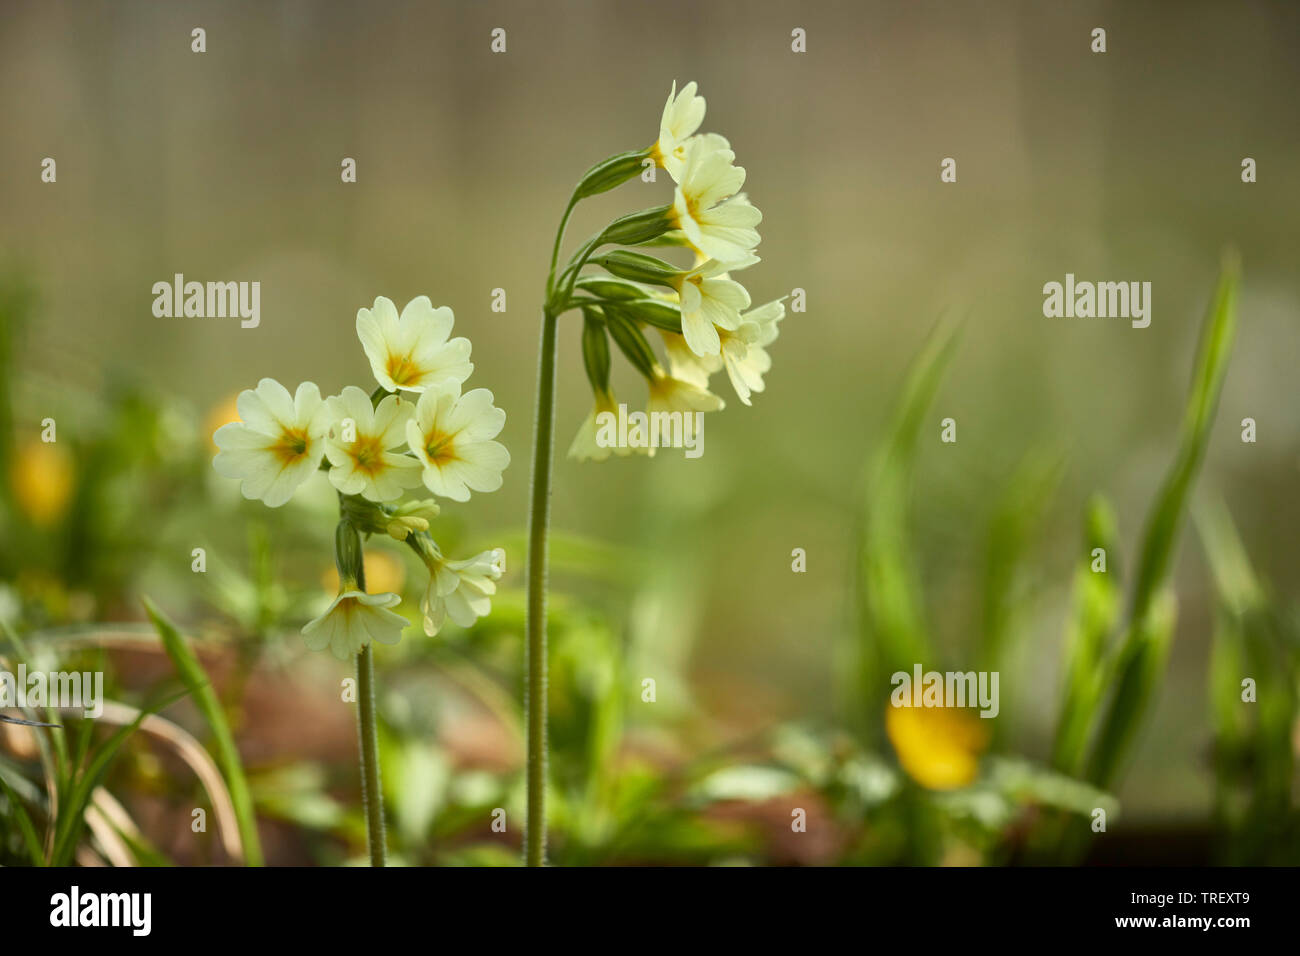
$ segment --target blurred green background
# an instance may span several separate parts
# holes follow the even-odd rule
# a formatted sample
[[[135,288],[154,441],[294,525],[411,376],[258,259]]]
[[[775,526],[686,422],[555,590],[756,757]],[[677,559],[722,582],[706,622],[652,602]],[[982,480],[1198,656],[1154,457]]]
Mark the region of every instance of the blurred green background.
[[[1283,600],[1298,593],[1300,409],[1294,400],[1300,297],[1299,7],[1280,3],[501,3],[4,3],[0,28],[0,245],[8,273],[35,293],[6,374],[20,446],[49,414],[69,439],[104,415],[109,396],[138,390],[212,504],[141,494],[118,522],[158,534],[116,567],[121,600],[94,605],[97,620],[144,619],[133,596],[146,590],[189,627],[202,628],[226,599],[189,579],[189,548],[209,542],[220,560],[251,575],[242,521],[266,518],[202,470],[212,412],[261,377],[316,381],[327,394],[371,377],[353,331],[356,310],[382,294],[401,304],[420,293],[451,307],[474,346],[472,385],[490,388],[509,417],[501,439],[514,455],[503,490],[445,510],[466,547],[508,544],[511,585],[520,585],[539,313],[551,238],[572,183],[592,161],[652,142],[669,84],[697,80],[709,106],[705,127],[729,137],[763,217],[762,264],[745,275],[756,303],[805,288],[809,309],[783,321],[766,390],[746,409],[715,379],[729,407],[707,421],[704,457],[557,464],[552,525],[587,563],[557,547],[556,592],[600,609],[621,646],[629,722],[653,727],[660,718],[638,711],[640,678],[661,675],[658,707],[692,715],[673,750],[695,756],[791,722],[834,723],[837,713],[837,645],[855,629],[856,536],[865,462],[884,434],[906,370],[941,315],[963,320],[961,340],[921,435],[912,492],[914,545],[935,645],[964,670],[980,619],[989,534],[1013,469],[1032,448],[1063,457],[1061,480],[1029,534],[1017,613],[1024,634],[1002,683],[1008,749],[1044,760],[1058,707],[1063,631],[1084,503],[1096,491],[1115,502],[1126,569],[1175,443],[1199,329],[1225,245],[1243,259],[1238,339],[1198,491],[1225,500],[1257,572]],[[1211,575],[1190,525],[1177,552],[1178,625],[1169,671],[1119,797],[1127,827],[1204,818],[1213,800],[1206,673],[1214,615]],[[1041,287],[1070,271],[1079,279],[1151,281],[1154,320],[1142,331],[1119,319],[1044,319]],[[180,271],[190,280],[260,280],[261,327],[245,330],[233,319],[154,318],[151,287]],[[562,328],[557,447],[561,455],[589,407],[574,313]],[[664,174],[656,185],[633,182],[582,207],[569,233],[576,241],[622,212],[670,200]],[[311,591],[330,562],[276,564],[283,585]],[[145,455],[121,480],[138,484],[165,465]],[[277,544],[305,522],[276,514],[268,532]],[[629,374],[615,380],[622,400],[640,402],[642,387]],[[956,418],[959,442],[941,446],[938,421]],[[942,158],[957,159],[958,183],[939,183]],[[357,159],[358,183],[340,183],[342,157]],[[1259,443],[1242,444],[1240,420],[1257,419]],[[1090,30],[1107,29],[1108,52],[1090,53]],[[57,159],[58,184],[40,182],[40,161]],[[507,30],[508,53],[489,52],[492,28]],[[207,53],[190,52],[190,29],[207,29]],[[807,30],[807,54],[790,53],[792,28]],[[1241,183],[1240,161],[1257,160],[1258,183]],[[808,573],[791,573],[794,547],[807,549]],[[502,743],[497,769],[516,766],[518,750]],[[507,290],[507,312],[489,310],[494,288]],[[330,663],[309,661],[328,695]],[[317,755],[348,767],[347,747]]]

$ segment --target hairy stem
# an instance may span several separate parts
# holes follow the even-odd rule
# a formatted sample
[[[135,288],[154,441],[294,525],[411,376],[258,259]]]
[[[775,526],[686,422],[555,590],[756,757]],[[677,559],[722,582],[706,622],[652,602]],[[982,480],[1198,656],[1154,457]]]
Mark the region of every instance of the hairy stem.
[[[527,725],[527,814],[525,859],[528,866],[545,866],[546,830],[545,814],[547,685],[546,601],[548,538],[554,435],[555,373],[558,323],[556,314],[547,309],[543,317],[540,347],[532,474],[527,575],[527,617],[526,621],[527,673],[526,713]]]
[[[386,866],[386,850],[383,801],[379,767],[372,644],[367,643],[356,657],[359,749],[363,804],[367,823],[367,840],[371,865],[377,867]],[[361,592],[366,590],[363,559],[357,569],[357,587]]]

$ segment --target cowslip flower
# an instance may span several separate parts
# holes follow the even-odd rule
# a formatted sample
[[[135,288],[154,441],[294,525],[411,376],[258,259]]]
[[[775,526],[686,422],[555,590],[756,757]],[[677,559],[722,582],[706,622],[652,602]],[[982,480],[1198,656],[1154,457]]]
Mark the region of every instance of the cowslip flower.
[[[306,645],[313,650],[329,649],[338,660],[345,661],[355,657],[370,641],[390,645],[398,643],[403,630],[409,623],[406,618],[388,609],[401,602],[400,596],[395,593],[368,594],[358,590],[355,581],[344,582],[338,594],[326,611],[303,627],[302,632]]]
[[[778,324],[785,314],[784,302],[775,300],[742,314],[736,331],[721,331],[721,355],[731,384],[741,402],[749,407],[751,393],[764,391],[763,375],[771,368],[771,359],[765,348],[778,338]]]
[[[312,381],[300,384],[292,397],[283,385],[271,378],[263,378],[255,389],[243,390],[236,401],[241,421],[224,425],[212,437],[220,450],[213,460],[214,469],[222,476],[241,480],[241,492],[245,498],[261,500],[270,507],[282,506],[319,467],[324,451],[329,418],[318,388]]]
[[[666,170],[675,181],[679,181],[684,162],[687,142],[696,132],[703,122],[706,106],[704,98],[696,94],[697,84],[692,80],[678,93],[675,80],[661,116],[659,138],[649,152],[657,165]]]
[[[676,188],[669,217],[671,224],[682,231],[690,245],[703,256],[724,261],[739,261],[747,257],[761,241],[756,228],[762,218],[761,212],[744,197],[737,195],[746,178],[745,168],[734,165],[735,153],[724,145],[725,140],[712,134],[694,136],[687,144],[681,178]]]
[[[470,361],[471,345],[467,338],[448,339],[454,324],[454,312],[448,307],[434,308],[428,296],[419,296],[408,303],[399,316],[393,301],[380,295],[371,308],[357,310],[356,330],[378,383],[389,391],[403,390],[421,392],[429,388],[453,385],[458,387],[468,379],[474,367]]]
[[[417,403],[414,416],[406,425],[407,442],[422,468],[423,483],[433,494],[459,501],[469,500],[471,491],[490,492],[502,487],[502,473],[509,463],[510,455],[505,447],[492,439],[499,434],[505,423],[505,411],[493,406],[493,393],[486,389],[474,389],[462,395],[457,387],[424,391]]]
[[[578,461],[604,461],[612,454],[626,456],[635,451],[644,452],[648,449],[634,448],[619,444],[609,445],[601,444],[597,439],[599,424],[597,420],[601,414],[608,412],[613,415],[617,415],[618,409],[612,390],[595,390],[593,408],[578,430],[568,451],[568,456]]]
[[[430,580],[420,604],[425,633],[433,637],[440,631],[447,617],[461,627],[467,627],[490,612],[491,596],[496,593],[496,582],[503,576],[505,569],[505,551],[497,547],[462,561],[448,560],[435,552],[426,559],[430,573]]]
[[[413,457],[391,450],[406,444],[406,425],[413,416],[414,404],[395,395],[388,395],[374,407],[365,391],[355,386],[346,386],[339,396],[332,396],[326,403],[333,424],[332,433],[325,444],[325,454],[332,466],[327,477],[337,490],[348,495],[360,495],[371,501],[383,502],[398,499],[405,489],[419,485],[420,465]]]
[[[751,305],[750,295],[741,283],[730,278],[729,272],[746,268],[760,261],[758,256],[749,255],[730,264],[712,258],[679,275],[674,284],[679,294],[683,335],[688,346],[698,355],[718,355],[720,348],[719,329],[733,331],[740,325],[740,312]]]
[[[334,534],[335,579],[326,585],[338,591],[327,609],[302,627],[303,642],[311,650],[328,650],[341,661],[354,660],[359,685],[374,678],[373,644],[397,644],[409,621],[394,610],[404,578],[401,564],[383,553],[365,554],[361,537],[381,533],[408,546],[430,569],[432,597],[426,597],[425,623],[446,617],[469,622],[487,613],[504,561],[480,556],[465,562],[443,562],[429,524],[441,511],[435,500],[400,501],[406,490],[425,482],[437,493],[460,500],[500,486],[509,454],[491,439],[501,431],[505,417],[486,390],[477,389],[461,397],[461,386],[473,371],[467,338],[449,338],[455,320],[450,308],[435,309],[426,295],[415,298],[399,314],[393,303],[381,295],[370,309],[358,309],[356,331],[380,388],[372,395],[353,385],[324,401],[316,385],[305,381],[294,396],[269,377],[237,398],[238,422],[222,409],[213,439],[218,449],[213,465],[221,475],[240,479],[243,495],[280,506],[328,459],[328,480],[338,493],[339,517]],[[373,692],[357,697],[360,771],[366,796],[367,840],[371,865],[386,865],[382,790],[378,785],[378,725]]]
[[[649,394],[647,409],[652,414],[656,412],[707,412],[721,410],[726,406],[724,400],[709,391],[704,387],[668,374],[661,367],[655,367],[648,382]]]
[[[747,350],[763,338],[761,323],[743,322],[751,303],[748,291],[725,272],[754,261],[762,213],[740,192],[747,178],[726,138],[699,130],[706,108],[693,81],[678,92],[675,81],[661,116],[659,139],[649,148],[616,154],[593,165],[579,181],[561,215],[552,246],[543,307],[533,468],[533,509],[530,515],[525,638],[527,647],[528,811],[524,858],[529,866],[545,865],[546,614],[542,611],[546,595],[550,489],[552,484],[557,322],[564,313],[580,309],[583,317],[582,358],[594,399],[592,410],[574,437],[568,453],[578,459],[604,460],[610,458],[608,416],[616,410],[610,387],[612,345],[649,384],[648,413],[618,414],[619,433],[613,442],[651,453],[663,445],[663,425],[669,426],[669,445],[685,447],[687,458],[702,453],[699,414],[724,408],[724,401],[708,389],[709,374],[727,365],[743,401],[761,385],[767,357]],[[668,171],[675,184],[672,202],[622,214],[575,251],[565,265],[560,257],[566,230],[577,203],[631,180],[647,158]],[[672,249],[691,249],[703,260],[686,270],[637,250],[652,245]],[[645,335],[651,328],[663,332],[671,372],[665,370]],[[661,296],[655,287],[673,289],[672,297]],[[603,268],[605,276],[583,271]],[[654,435],[643,434],[644,422]]]
[[[722,368],[723,360],[720,354],[703,356],[697,355],[687,344],[683,335],[665,330],[661,330],[661,335],[669,361],[669,368],[671,376],[702,388],[707,388],[710,376]]]

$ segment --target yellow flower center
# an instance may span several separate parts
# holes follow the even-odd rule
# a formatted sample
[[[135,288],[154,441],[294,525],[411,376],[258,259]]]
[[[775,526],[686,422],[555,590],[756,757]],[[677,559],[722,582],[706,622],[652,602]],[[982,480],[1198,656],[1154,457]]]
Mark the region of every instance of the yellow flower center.
[[[304,428],[285,428],[276,443],[271,446],[270,451],[286,466],[294,464],[306,455],[310,440]]]
[[[420,371],[412,359],[411,355],[401,356],[389,354],[386,363],[386,372],[393,382],[398,385],[404,385],[409,384],[419,377]]]
[[[456,458],[453,440],[455,436],[435,432],[426,436],[425,451],[430,462],[436,465],[444,464]]]
[[[381,471],[385,466],[383,459],[384,450],[377,436],[369,436],[359,435],[350,448],[350,452],[358,469],[372,476]]]
[[[699,220],[700,203],[698,196],[685,195],[685,203],[687,212],[691,220],[698,222]]]

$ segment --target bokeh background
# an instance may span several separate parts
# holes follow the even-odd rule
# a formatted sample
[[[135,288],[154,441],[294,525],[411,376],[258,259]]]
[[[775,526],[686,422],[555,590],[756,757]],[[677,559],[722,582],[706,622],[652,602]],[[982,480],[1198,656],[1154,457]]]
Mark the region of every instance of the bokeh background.
[[[112,529],[87,543],[59,517],[21,538],[21,516],[6,514],[7,604],[21,627],[135,626],[146,590],[188,630],[217,642],[234,632],[229,594],[189,573],[190,547],[206,545],[236,581],[256,577],[248,542],[258,521],[279,587],[323,594],[329,525],[307,502],[270,518],[207,472],[203,445],[233,395],[267,374],[289,384],[311,378],[327,393],[371,377],[352,330],[356,311],[382,293],[400,304],[421,293],[456,310],[458,332],[474,341],[475,385],[491,388],[509,417],[501,439],[514,455],[502,490],[448,510],[447,535],[465,547],[507,544],[510,589],[520,588],[539,314],[551,238],[572,183],[592,161],[652,142],[669,84],[695,79],[709,102],[706,127],[729,137],[763,216],[762,264],[745,275],[756,302],[806,289],[808,310],[784,320],[766,390],[749,409],[734,401],[707,422],[705,456],[581,464],[559,457],[553,507],[558,601],[598,609],[617,645],[629,732],[669,764],[741,746],[785,725],[836,727],[850,708],[837,682],[841,645],[855,634],[856,547],[866,461],[883,436],[910,362],[943,315],[962,321],[961,339],[918,446],[910,523],[932,636],[953,667],[971,668],[991,531],[1010,475],[1029,452],[1060,456],[1060,480],[1028,534],[1018,593],[1016,653],[1001,686],[1016,702],[999,717],[1006,750],[1043,760],[1059,700],[1063,634],[1085,500],[1099,491],[1115,502],[1126,571],[1175,443],[1199,329],[1227,245],[1244,263],[1238,340],[1197,494],[1225,501],[1258,574],[1285,604],[1300,584],[1296,362],[1300,352],[1299,8],[1284,3],[582,3],[3,3],[0,26],[0,244],[8,285],[31,293],[23,322],[7,314],[13,447],[33,440],[45,415],[57,416],[61,439],[110,427],[161,438],[115,472]],[[1206,672],[1214,614],[1209,566],[1190,525],[1176,554],[1179,621],[1169,670],[1117,797],[1133,832],[1199,824],[1213,802]],[[295,627],[311,615],[287,597],[264,637],[295,668],[259,675],[273,687],[240,737],[249,765],[323,767],[347,788],[350,714],[331,705],[333,662],[299,654]],[[1080,279],[1151,281],[1154,320],[1142,331],[1121,320],[1043,318],[1041,287],[1070,271]],[[234,320],[153,317],[151,285],[180,271],[190,280],[260,280],[261,327],[245,330]],[[437,773],[514,773],[521,751],[475,707],[409,734],[446,756]],[[589,405],[575,317],[562,328],[557,451],[562,454]],[[580,239],[620,213],[670,200],[664,175],[656,185],[634,181],[580,208],[569,235]],[[517,697],[517,635],[446,637],[463,659],[491,662],[504,701]],[[136,687],[167,667],[143,651],[116,664]],[[314,842],[284,838],[280,860],[330,859]],[[642,676],[660,677],[658,710],[638,702]],[[111,539],[111,575],[82,550]],[[57,595],[74,551],[86,578]],[[938,443],[940,418],[957,419],[957,444]],[[957,184],[938,181],[943,157],[957,159]],[[619,369],[619,393],[636,402],[640,386]],[[1258,161],[1258,183],[1240,182],[1242,157]],[[57,159],[58,184],[41,183],[40,161]],[[358,183],[340,182],[342,157],[356,158]],[[1107,29],[1107,53],[1090,53],[1090,30]],[[94,462],[78,459],[70,487],[83,487]],[[1239,422],[1256,419],[1259,442],[1242,444]],[[189,51],[193,27],[207,30],[207,53]],[[488,49],[494,27],[508,31],[505,55]],[[791,549],[807,550],[807,573],[791,573]],[[807,53],[790,52],[793,28],[807,30]],[[150,483],[170,468],[178,475],[164,494]],[[507,311],[490,311],[494,288],[506,289]],[[33,553],[48,576],[20,573]],[[314,690],[284,691],[288,672]]]

